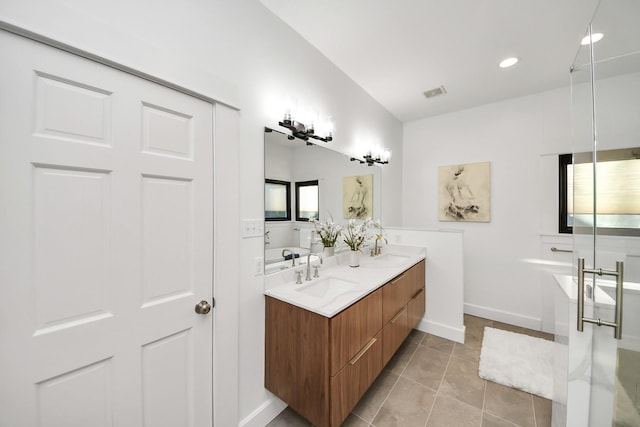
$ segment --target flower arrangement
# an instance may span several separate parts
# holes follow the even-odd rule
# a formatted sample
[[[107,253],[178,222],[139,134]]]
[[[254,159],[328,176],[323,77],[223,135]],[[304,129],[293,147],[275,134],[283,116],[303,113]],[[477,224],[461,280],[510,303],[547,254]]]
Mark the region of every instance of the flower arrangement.
[[[334,223],[331,215],[329,214],[330,219],[323,222],[313,219],[309,220],[314,224],[316,231],[319,235],[324,247],[334,247],[337,240],[341,233],[343,228],[340,224]]]
[[[344,233],[344,242],[349,246],[352,251],[358,251],[370,237],[369,229],[375,224],[369,217],[360,223],[357,223],[355,219],[350,219]]]

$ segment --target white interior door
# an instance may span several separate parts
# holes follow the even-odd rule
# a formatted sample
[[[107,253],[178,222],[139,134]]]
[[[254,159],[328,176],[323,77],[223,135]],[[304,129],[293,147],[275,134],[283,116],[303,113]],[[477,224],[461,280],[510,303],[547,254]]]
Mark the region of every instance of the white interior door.
[[[0,31],[0,50],[3,64],[0,81],[0,341],[0,426],[96,427],[101,426],[212,426],[212,315],[196,314],[194,308],[200,300],[212,301],[212,159],[213,105],[184,94],[42,44]]]

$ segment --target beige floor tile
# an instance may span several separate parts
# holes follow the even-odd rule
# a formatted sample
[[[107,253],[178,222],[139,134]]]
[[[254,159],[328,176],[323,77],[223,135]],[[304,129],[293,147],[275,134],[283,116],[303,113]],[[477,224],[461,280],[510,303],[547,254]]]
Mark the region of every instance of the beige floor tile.
[[[640,426],[640,352],[623,349],[619,349],[618,354],[617,379],[615,387],[615,408],[613,424],[616,427]]]
[[[401,377],[396,384],[371,425],[378,427],[424,427],[435,398],[436,392],[424,386],[405,379]]]
[[[419,346],[415,352],[411,360],[402,374],[402,376],[426,386],[434,390],[438,389],[444,375],[450,355],[424,346]]]
[[[445,396],[442,394],[438,394],[427,423],[427,427],[441,427],[445,426],[468,427],[477,427],[481,426],[482,418],[482,410],[455,399]]]
[[[551,427],[552,413],[552,401],[532,394],[533,399],[534,413],[535,415],[536,427]]]
[[[470,327],[472,328],[477,327],[484,328],[484,326],[491,326],[493,322],[492,320],[486,319],[479,317],[471,315],[465,314],[464,317],[464,323],[466,327]]]
[[[616,393],[616,422],[620,417],[620,421],[624,420],[633,421],[640,426],[640,352],[633,351],[625,349],[618,349],[618,359]]]
[[[366,427],[370,426],[370,423],[352,414],[350,414],[341,426],[342,427]]]
[[[452,353],[455,343],[455,342],[430,334],[426,334],[422,343],[423,346],[431,348],[448,354]]]
[[[455,343],[452,353],[453,355],[469,361],[479,362],[480,353],[485,327],[493,325],[493,321],[469,315],[464,315],[465,331],[465,339],[464,343]]]
[[[288,407],[267,425],[267,427],[311,427],[312,425],[308,421]]]
[[[482,410],[484,398],[486,381],[479,377],[477,364],[456,357],[452,357],[448,365],[445,373],[444,380],[440,388],[440,393],[459,400],[479,409]]]
[[[508,421],[488,413],[484,411],[481,427],[513,427],[517,425]]]
[[[402,373],[418,347],[418,345],[412,342],[405,341],[397,351],[388,363],[385,368],[389,370],[398,375]]]
[[[370,422],[372,421],[394,386],[398,379],[398,375],[388,370],[383,370],[383,371],[355,407],[352,412],[361,418]]]
[[[429,335],[424,332],[420,331],[414,328],[406,339],[406,341],[407,341],[420,345],[425,337]]]
[[[535,427],[533,408],[533,401],[531,395],[528,393],[488,381],[487,380],[485,395],[485,411],[524,427]]]
[[[482,347],[465,342],[465,344],[461,344],[456,342],[452,353],[454,357],[455,356],[472,362],[479,363],[480,357],[481,348]]]

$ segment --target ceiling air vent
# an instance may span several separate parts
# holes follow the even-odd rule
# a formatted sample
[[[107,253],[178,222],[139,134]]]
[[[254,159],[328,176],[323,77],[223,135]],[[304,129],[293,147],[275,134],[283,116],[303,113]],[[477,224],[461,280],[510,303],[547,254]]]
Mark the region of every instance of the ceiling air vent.
[[[430,98],[445,94],[447,93],[446,88],[445,90],[444,86],[439,86],[441,87],[436,88],[426,91],[423,93],[426,98]]]

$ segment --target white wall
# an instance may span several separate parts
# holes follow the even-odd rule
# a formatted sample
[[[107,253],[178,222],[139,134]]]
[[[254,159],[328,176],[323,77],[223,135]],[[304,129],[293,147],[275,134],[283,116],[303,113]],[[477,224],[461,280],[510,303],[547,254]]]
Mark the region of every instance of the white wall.
[[[388,242],[395,244],[403,244],[422,247],[426,248],[426,285],[425,289],[426,309],[424,317],[418,325],[416,329],[454,341],[464,343],[465,334],[463,301],[464,297],[463,244],[463,232],[448,232],[416,229],[386,228]]]
[[[381,215],[384,223],[398,226],[401,222],[401,194],[398,190],[402,179],[402,127],[400,123],[316,50],[255,0],[192,0],[177,2],[142,0],[137,1],[121,0],[104,1],[92,0],[4,0],[0,12],[0,19],[162,77],[195,90],[211,81],[219,81],[217,98],[241,107],[238,152],[241,167],[216,178],[231,183],[232,191],[239,186],[240,218],[263,218],[263,126],[275,127],[281,114],[273,106],[275,101],[294,95],[300,104],[315,106],[323,113],[333,116],[336,127],[331,145],[335,150],[355,152],[366,143],[380,144],[393,149],[392,164],[384,170],[382,186],[386,202]],[[264,356],[264,304],[262,276],[253,276],[255,258],[262,256],[263,242],[261,238],[240,240],[237,276],[220,286],[237,287],[239,295],[239,419],[261,425],[260,413],[268,414],[269,393],[263,388]],[[240,239],[238,232],[225,231],[225,236]],[[238,241],[230,242],[230,248],[237,247]]]
[[[570,101],[568,88],[552,91],[407,123],[404,127],[403,188],[403,227],[458,229],[464,230],[464,246],[465,312],[537,329],[541,326],[540,265],[532,261],[540,258],[540,232],[554,233],[558,230],[544,230],[543,225],[556,224],[551,220],[543,221],[541,203],[552,188],[540,186],[541,154],[571,152],[570,117]],[[491,223],[462,223],[438,222],[438,166],[491,161]]]
[[[549,330],[553,324],[551,305],[550,271],[556,271],[559,262],[566,268],[567,257],[561,253],[548,253],[551,246],[571,248],[571,237],[558,236],[558,153],[572,153],[572,140],[577,141],[580,150],[588,150],[590,138],[590,106],[582,88],[572,91],[580,97],[571,115],[572,98],[568,87],[404,124],[403,189],[403,227],[464,229],[465,312],[530,328]],[[438,221],[438,166],[491,161],[492,218],[490,223],[455,223]],[[598,80],[596,86],[597,116],[599,149],[640,146],[637,100],[640,96],[640,80],[637,73]],[[627,247],[626,239],[614,239],[620,247]]]

